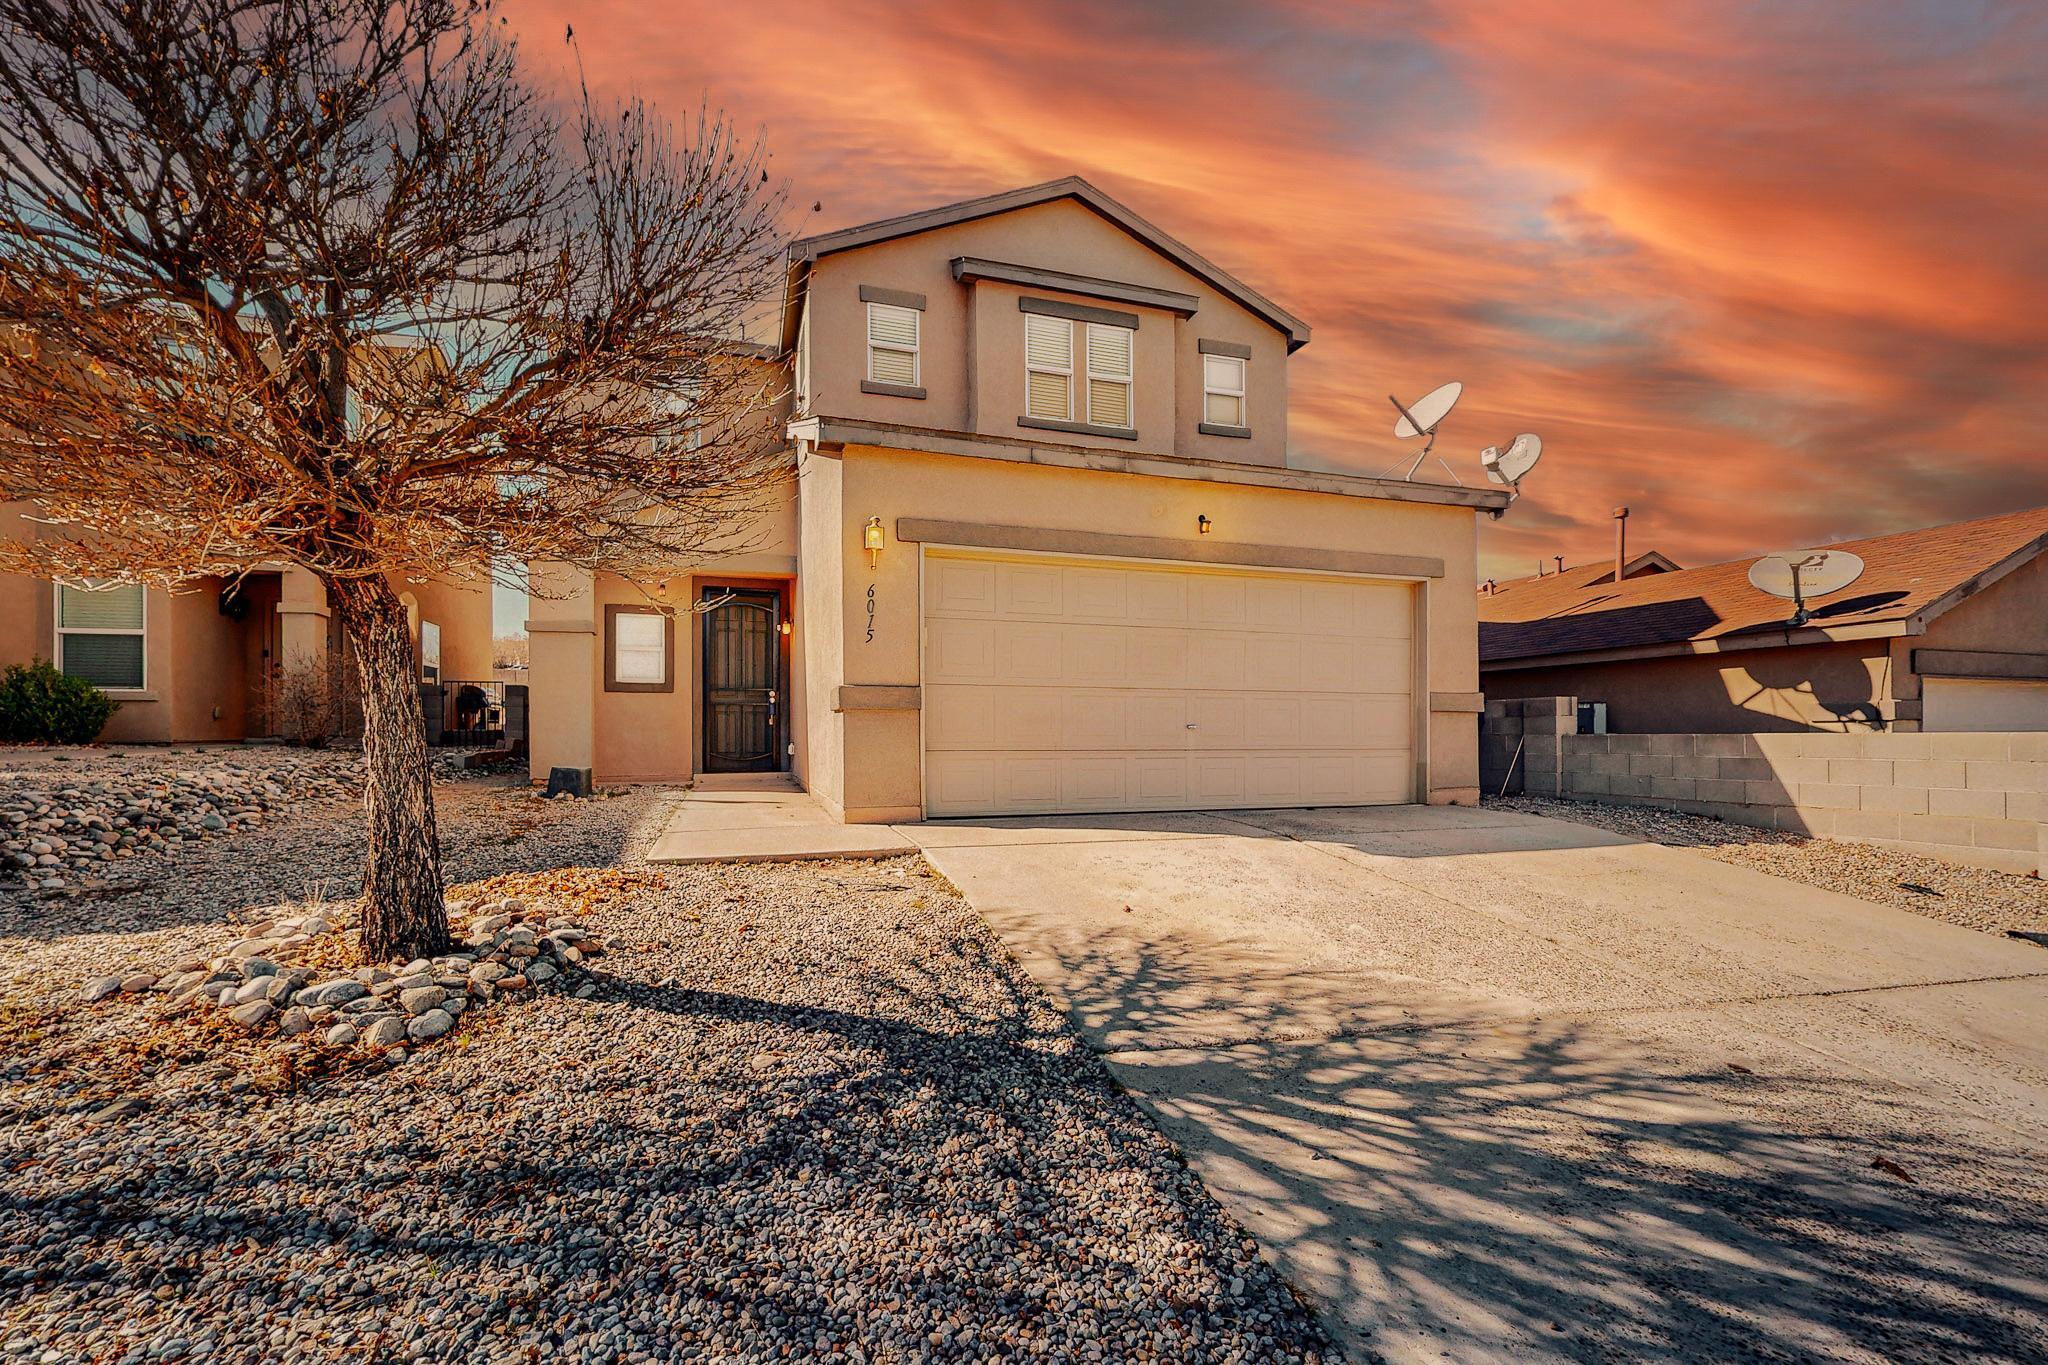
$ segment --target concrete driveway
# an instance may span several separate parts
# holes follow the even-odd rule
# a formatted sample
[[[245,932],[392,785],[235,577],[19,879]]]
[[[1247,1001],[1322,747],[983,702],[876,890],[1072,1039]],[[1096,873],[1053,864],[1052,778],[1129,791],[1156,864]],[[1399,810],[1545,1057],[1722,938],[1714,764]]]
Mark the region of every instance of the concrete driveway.
[[[2048,951],[1582,826],[1506,812],[1405,808],[940,823],[905,828],[1056,996],[1208,1183],[1360,1359],[1727,1358],[2044,1358],[2048,1344]]]

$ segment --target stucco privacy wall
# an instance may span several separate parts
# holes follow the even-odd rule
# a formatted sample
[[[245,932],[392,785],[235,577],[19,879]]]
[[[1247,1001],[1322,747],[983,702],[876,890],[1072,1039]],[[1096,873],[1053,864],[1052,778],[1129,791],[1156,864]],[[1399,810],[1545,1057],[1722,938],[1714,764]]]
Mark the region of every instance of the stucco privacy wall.
[[[832,779],[825,754],[817,754],[812,789],[850,821],[912,819],[922,813],[920,717],[913,690],[921,685],[921,547],[896,538],[898,519],[928,519],[1185,541],[1189,559],[1227,543],[1361,550],[1442,560],[1444,574],[1423,584],[1426,675],[1417,692],[1439,699],[1428,720],[1428,800],[1440,803],[1476,800],[1476,667],[1475,520],[1472,508],[1310,494],[1296,491],[849,446],[839,455],[811,454],[803,480],[806,585],[843,580],[836,640],[826,641],[827,617],[812,616],[811,734],[827,748],[837,734],[843,769]],[[888,540],[874,567],[862,545],[862,526],[879,516]],[[842,694],[842,687],[905,691]],[[873,587],[873,636],[869,637],[868,592]],[[1211,518],[1211,533],[1199,533],[1200,516]],[[835,673],[830,662],[835,649],[843,662]]]
[[[2048,733],[1572,734],[1575,701],[1569,697],[1488,702],[1483,768],[1487,792],[1498,791],[1505,777],[1510,791],[1679,809],[1755,826],[1881,844],[2007,872],[2048,874],[2048,801]],[[1512,778],[1506,777],[1507,758],[1519,740],[1522,754]]]

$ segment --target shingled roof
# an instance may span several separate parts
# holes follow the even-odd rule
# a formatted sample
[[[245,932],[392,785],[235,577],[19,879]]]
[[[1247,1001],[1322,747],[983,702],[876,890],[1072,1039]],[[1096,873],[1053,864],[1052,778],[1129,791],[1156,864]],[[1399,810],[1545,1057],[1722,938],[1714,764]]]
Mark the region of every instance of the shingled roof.
[[[1616,585],[1610,562],[1574,566],[1558,574],[1507,581],[1479,597],[1481,665],[1535,665],[1592,655],[1639,656],[1703,652],[1916,633],[1924,623],[2048,549],[2048,506],[1988,518],[1830,545],[1857,554],[1865,561],[1865,573],[1844,591],[1810,601],[1811,622],[1801,631],[1786,630],[1792,604],[1754,589],[1746,578],[1754,557],[1694,568],[1628,577]]]

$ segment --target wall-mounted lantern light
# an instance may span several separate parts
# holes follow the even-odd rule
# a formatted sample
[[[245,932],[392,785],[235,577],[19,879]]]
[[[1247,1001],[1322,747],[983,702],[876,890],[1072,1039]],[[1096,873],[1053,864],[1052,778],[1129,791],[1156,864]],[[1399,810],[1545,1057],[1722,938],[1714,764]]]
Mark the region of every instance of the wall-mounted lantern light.
[[[782,635],[787,636],[792,635],[792,622],[786,619],[780,622],[779,630]]]
[[[1198,515],[1198,533],[1204,535],[1211,533],[1213,524],[1210,518],[1205,515]]]
[[[885,534],[882,519],[878,516],[871,516],[865,524],[863,534],[863,543],[870,556],[871,568],[878,565],[879,557],[885,542]]]

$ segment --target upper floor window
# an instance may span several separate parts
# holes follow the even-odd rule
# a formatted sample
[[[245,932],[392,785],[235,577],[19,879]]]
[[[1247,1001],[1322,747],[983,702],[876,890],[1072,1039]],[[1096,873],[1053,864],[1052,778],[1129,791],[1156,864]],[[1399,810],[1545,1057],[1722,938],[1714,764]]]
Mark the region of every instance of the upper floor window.
[[[1129,328],[1089,322],[1087,332],[1088,424],[1126,429],[1133,425],[1132,389],[1133,385],[1132,363],[1134,332]]]
[[[1055,421],[1073,421],[1073,323],[1066,319],[1036,314],[1025,314],[1027,376],[1026,413],[1032,418]]]
[[[920,313],[912,308],[870,301],[867,306],[868,348],[868,378],[871,382],[916,388],[920,383],[919,329]]]
[[[1202,357],[1204,364],[1204,422],[1213,425],[1242,428],[1247,427],[1246,402],[1247,361],[1236,357],[1208,354]]]
[[[56,588],[56,663],[62,672],[108,690],[141,690],[145,685],[145,589],[139,585],[89,581],[80,585],[59,584]]]

